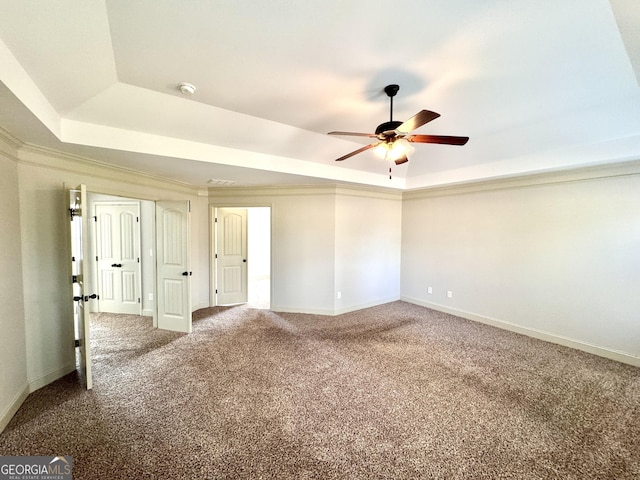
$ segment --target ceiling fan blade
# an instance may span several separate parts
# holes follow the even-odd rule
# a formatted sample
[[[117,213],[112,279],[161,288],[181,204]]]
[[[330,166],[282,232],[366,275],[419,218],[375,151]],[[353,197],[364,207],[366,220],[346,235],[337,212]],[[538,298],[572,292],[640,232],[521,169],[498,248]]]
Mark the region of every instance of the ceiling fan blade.
[[[363,152],[374,147],[378,145],[378,143],[374,143],[365,146],[356,150],[337,159],[334,161],[342,161],[353,156]]]
[[[438,113],[426,110],[422,110],[408,120],[401,124],[396,130],[403,133],[407,133],[412,131],[441,116]]]
[[[376,135],[374,134],[365,133],[349,132],[335,131],[331,131],[333,132],[328,132],[329,135],[333,135],[354,136],[361,136],[365,137],[376,138]]]
[[[405,154],[404,156],[396,160],[395,159],[395,164],[398,165],[400,165],[408,162],[409,161]]]
[[[417,143],[447,144],[450,145],[465,145],[468,141],[470,137],[454,136],[432,135],[410,135],[405,137],[404,137],[407,141]]]

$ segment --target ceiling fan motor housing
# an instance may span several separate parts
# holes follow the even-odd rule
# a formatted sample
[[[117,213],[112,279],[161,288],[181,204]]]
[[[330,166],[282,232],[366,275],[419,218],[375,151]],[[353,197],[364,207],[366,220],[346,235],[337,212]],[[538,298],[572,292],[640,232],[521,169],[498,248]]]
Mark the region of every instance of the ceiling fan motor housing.
[[[355,155],[379,146],[383,147],[385,160],[389,156],[387,152],[397,145],[396,142],[401,140],[408,143],[433,143],[455,145],[463,145],[467,143],[469,137],[460,137],[437,135],[408,135],[414,130],[439,117],[438,113],[427,110],[422,110],[405,122],[393,121],[393,97],[399,92],[399,86],[395,84],[385,86],[384,91],[390,100],[390,120],[381,124],[375,129],[375,134],[365,133],[333,131],[328,135],[343,135],[374,138],[378,140],[339,158],[335,161],[342,161]],[[397,165],[408,162],[406,152],[394,160]]]
[[[388,121],[390,122],[385,122],[381,124],[376,128],[375,133],[376,135],[380,135],[384,132],[390,131],[391,132],[395,133],[394,131],[404,122],[398,121]],[[385,135],[385,137],[387,136],[389,135]]]

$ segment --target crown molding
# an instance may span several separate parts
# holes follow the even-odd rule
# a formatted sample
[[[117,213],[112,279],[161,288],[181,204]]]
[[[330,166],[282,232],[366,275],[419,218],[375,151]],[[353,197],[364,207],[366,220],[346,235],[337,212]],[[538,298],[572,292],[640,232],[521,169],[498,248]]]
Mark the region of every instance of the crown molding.
[[[510,189],[515,189],[547,185],[588,181],[609,178],[633,176],[640,175],[640,158],[627,161],[613,163],[592,165],[552,171],[469,182],[444,186],[431,187],[403,192],[402,200],[416,200],[426,198]]]
[[[17,161],[18,153],[19,149],[25,144],[23,142],[1,126],[0,127],[0,151],[8,156],[12,159]]]
[[[136,170],[113,165],[85,157],[61,152],[53,149],[32,144],[24,143],[18,150],[18,159],[19,163],[43,168],[47,168],[79,174],[84,174],[106,180],[115,181],[133,186],[143,185],[152,187],[196,194],[201,189],[192,185],[163,177],[153,175]]]
[[[220,188],[212,187],[208,189],[210,199],[230,199],[240,197],[248,198],[261,197],[296,196],[307,195],[330,195],[353,196],[373,198],[379,198],[402,201],[402,192],[397,190],[380,187],[353,185],[348,185],[331,183],[322,185],[297,185],[246,187],[224,187]]]

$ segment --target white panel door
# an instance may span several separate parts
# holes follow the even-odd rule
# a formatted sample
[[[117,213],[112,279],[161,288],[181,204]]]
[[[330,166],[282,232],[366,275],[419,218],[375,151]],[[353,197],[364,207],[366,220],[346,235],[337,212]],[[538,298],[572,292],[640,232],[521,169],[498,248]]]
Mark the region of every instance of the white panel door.
[[[90,346],[90,315],[88,302],[98,296],[91,292],[91,278],[88,272],[88,266],[84,255],[89,252],[86,206],[86,185],[80,185],[75,189],[69,190],[70,240],[72,269],[74,325],[80,353],[79,357],[80,373],[87,389],[92,389],[91,353]]]
[[[217,208],[216,256],[216,305],[226,305],[244,303],[248,302],[247,259],[247,209],[239,208]]]
[[[141,315],[140,280],[141,272],[140,257],[139,204],[95,204],[96,220],[98,271],[99,311]]]
[[[190,269],[189,232],[189,202],[160,201],[156,203],[156,224],[157,278],[157,328],[190,333],[192,330],[192,325],[190,283],[191,273]]]

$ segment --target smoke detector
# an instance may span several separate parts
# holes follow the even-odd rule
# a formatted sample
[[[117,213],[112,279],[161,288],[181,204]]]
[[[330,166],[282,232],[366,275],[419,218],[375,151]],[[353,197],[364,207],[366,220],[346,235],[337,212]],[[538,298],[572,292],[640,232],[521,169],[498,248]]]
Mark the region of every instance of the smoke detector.
[[[178,85],[178,87],[182,94],[187,95],[192,95],[196,92],[196,87],[189,83],[183,82]]]

